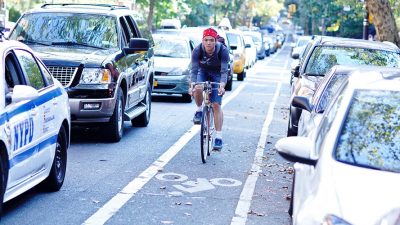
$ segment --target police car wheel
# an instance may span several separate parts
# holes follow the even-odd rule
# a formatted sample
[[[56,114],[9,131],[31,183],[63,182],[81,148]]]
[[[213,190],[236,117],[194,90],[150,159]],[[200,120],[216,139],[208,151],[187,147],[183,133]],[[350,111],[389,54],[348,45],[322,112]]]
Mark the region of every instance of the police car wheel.
[[[146,95],[142,101],[142,102],[146,107],[146,109],[142,114],[135,118],[131,120],[132,127],[133,126],[142,127],[146,127],[148,124],[150,120],[151,110],[151,89],[150,85],[148,85]]]
[[[117,94],[117,98],[113,115],[110,120],[109,129],[106,130],[105,135],[107,135],[110,141],[115,142],[119,142],[123,135],[123,125],[124,119],[123,121],[124,103],[124,99],[123,92],[121,88],[118,88]]]
[[[0,216],[2,212],[2,211],[4,195],[6,187],[7,175],[5,167],[6,164],[3,162],[3,158],[0,158],[0,191]]]
[[[67,156],[67,137],[66,132],[64,127],[61,127],[57,139],[54,159],[52,165],[50,173],[48,177],[46,178],[42,184],[43,189],[47,191],[53,191],[51,192],[57,191],[60,189],[63,184],[66,172]]]

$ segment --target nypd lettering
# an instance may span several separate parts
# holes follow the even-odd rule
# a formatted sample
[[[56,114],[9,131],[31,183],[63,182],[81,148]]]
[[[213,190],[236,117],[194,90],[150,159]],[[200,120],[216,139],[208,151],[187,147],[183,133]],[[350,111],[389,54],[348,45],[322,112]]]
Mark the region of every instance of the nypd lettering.
[[[18,122],[13,126],[14,134],[14,143],[13,150],[15,151],[24,146],[32,142],[33,137],[34,133],[34,122],[32,117],[30,117],[26,119]]]

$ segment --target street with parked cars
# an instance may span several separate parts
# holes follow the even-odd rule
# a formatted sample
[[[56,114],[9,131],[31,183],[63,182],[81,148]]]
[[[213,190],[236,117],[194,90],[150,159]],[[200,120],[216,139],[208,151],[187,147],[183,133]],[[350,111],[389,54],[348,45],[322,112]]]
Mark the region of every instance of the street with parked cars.
[[[212,151],[204,162],[201,157],[201,143],[203,139],[199,125],[193,124],[192,118],[197,108],[189,91],[192,50],[202,42],[202,31],[208,27],[183,27],[177,19],[162,20],[160,29],[149,29],[144,18],[124,6],[104,4],[46,4],[24,13],[6,35],[0,26],[1,87],[0,154],[0,224],[95,224],[149,224],[314,225],[323,224],[340,225],[399,225],[400,217],[399,183],[400,163],[400,49],[393,43],[316,35],[307,36],[289,23],[274,26],[232,29],[228,21],[212,27],[219,33],[217,40],[229,50],[228,78],[221,106],[224,110],[223,147],[221,151]]]

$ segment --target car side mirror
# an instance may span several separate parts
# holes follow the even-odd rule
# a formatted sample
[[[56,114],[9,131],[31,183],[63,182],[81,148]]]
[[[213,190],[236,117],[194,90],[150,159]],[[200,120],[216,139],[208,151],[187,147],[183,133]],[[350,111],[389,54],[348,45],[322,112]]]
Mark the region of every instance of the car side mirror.
[[[38,91],[34,88],[30,86],[24,85],[15,85],[12,92],[11,99],[12,103],[14,103],[26,100],[31,100],[36,98],[39,96]]]
[[[132,54],[139,51],[148,51],[150,47],[149,41],[147,39],[141,38],[131,38],[129,44],[129,48],[124,48],[124,52],[127,54]]]
[[[313,106],[310,102],[308,98],[303,96],[294,96],[291,103],[292,106],[295,107],[306,110],[306,111],[311,112],[313,110]]]
[[[251,45],[249,44],[245,44],[245,48],[251,48]]]
[[[299,64],[295,66],[295,67],[292,71],[293,76],[297,78],[299,77],[300,64],[299,66]]]
[[[299,59],[299,53],[292,53],[291,57],[294,59]]]
[[[232,45],[229,47],[233,50],[236,50],[237,48],[237,46]]]

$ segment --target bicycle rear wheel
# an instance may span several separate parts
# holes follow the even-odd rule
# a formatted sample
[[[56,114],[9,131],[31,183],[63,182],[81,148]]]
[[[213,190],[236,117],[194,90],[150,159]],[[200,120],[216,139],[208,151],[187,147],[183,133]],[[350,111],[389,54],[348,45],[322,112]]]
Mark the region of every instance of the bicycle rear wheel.
[[[206,163],[207,156],[210,155],[210,149],[211,143],[210,126],[211,122],[210,115],[211,115],[210,111],[207,106],[204,106],[203,109],[203,113],[201,123],[200,137],[201,147],[201,158],[203,163]]]

